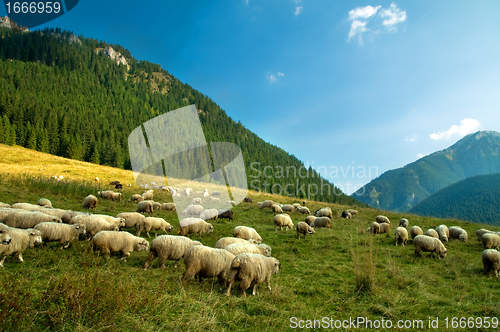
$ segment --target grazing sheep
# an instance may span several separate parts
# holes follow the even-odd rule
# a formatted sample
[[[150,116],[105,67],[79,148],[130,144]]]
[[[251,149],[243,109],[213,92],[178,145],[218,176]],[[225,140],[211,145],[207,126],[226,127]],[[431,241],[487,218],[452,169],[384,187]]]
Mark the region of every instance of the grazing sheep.
[[[332,210],[328,207],[324,207],[326,208],[322,208],[315,211],[315,216],[320,217],[328,217],[331,219],[333,218],[333,214]]]
[[[274,204],[271,206],[271,210],[276,214],[280,214],[284,212],[283,211],[279,204]]]
[[[220,197],[221,195],[220,191],[214,191],[212,194],[212,196],[216,196]]]
[[[271,200],[267,200],[265,201],[260,205],[260,209],[267,208],[271,208],[274,204],[275,203]]]
[[[150,265],[150,263],[158,257],[159,263],[160,268],[165,268],[165,260],[174,260],[175,264],[174,268],[177,268],[177,264],[180,259],[184,256],[186,251],[191,247],[197,245],[203,245],[198,241],[194,241],[188,238],[183,236],[167,235],[160,235],[154,239],[151,243],[147,260],[144,267],[145,271]]]
[[[234,237],[243,239],[248,240],[252,239],[253,240],[258,244],[262,243],[262,239],[261,237],[254,228],[249,227],[245,226],[236,226],[233,231],[233,235]]]
[[[23,212],[15,212],[10,214],[3,218],[3,223],[8,226],[11,227],[23,229],[33,228],[36,225],[43,222],[56,222],[60,223],[61,219],[57,217],[48,215],[41,212],[32,212],[27,211]]]
[[[486,233],[481,237],[481,241],[485,249],[495,249],[499,250],[500,248],[500,236],[496,234],[492,233]]]
[[[349,219],[353,218],[352,217],[351,213],[347,212],[348,211],[343,211],[341,214],[341,218]]]
[[[17,257],[20,262],[23,262],[22,254],[28,247],[33,248],[37,244],[42,243],[42,240],[40,231],[31,228],[27,229],[20,229],[9,227],[8,231],[11,241],[6,245],[1,245],[0,248],[0,267],[4,267],[3,264],[7,256],[13,254],[17,254]]]
[[[52,208],[43,208],[39,210],[38,211],[38,212],[42,212],[48,215],[54,216],[59,218],[62,219],[62,216],[66,214],[68,212],[67,210]]]
[[[306,217],[305,222],[309,225],[311,225],[317,217],[312,215],[310,215]]]
[[[244,200],[244,202],[251,203],[253,203],[253,199],[249,197],[245,197]]]
[[[110,190],[105,190],[107,191],[98,192],[98,196],[99,194],[101,198],[106,199],[113,200],[113,196],[114,192]]]
[[[437,227],[436,226],[435,230],[438,234],[440,240],[444,243],[448,242],[449,232],[448,227],[445,225],[441,225]]]
[[[86,229],[86,234],[92,237],[98,233],[102,231],[117,231],[120,229],[116,225],[109,223],[103,218],[91,215],[78,215],[71,219],[69,224],[73,225],[76,224],[81,224],[85,225]]]
[[[96,214],[98,215],[92,215],[95,216],[100,217],[107,221],[107,222],[112,224],[120,228],[121,228],[125,227],[126,223],[124,218],[114,217],[106,215]]]
[[[235,257],[231,264],[231,268],[229,274],[229,284],[226,295],[230,297],[230,291],[236,280],[240,280],[240,288],[242,296],[246,298],[246,290],[253,285],[252,295],[256,296],[256,288],[259,283],[266,283],[269,290],[271,290],[270,279],[272,274],[277,274],[279,269],[279,262],[276,258],[263,256],[259,254],[244,253]]]
[[[0,208],[11,208],[11,205],[4,203],[0,202]]]
[[[141,198],[143,201],[146,200],[153,200],[154,194],[152,191],[147,191],[142,194]]]
[[[431,257],[434,252],[436,253],[439,259],[443,258],[447,255],[447,250],[441,241],[437,238],[432,237],[423,235],[419,235],[412,239],[415,247],[414,251],[415,255],[419,254],[421,252],[430,252]]]
[[[376,220],[379,224],[382,223],[386,223],[390,224],[390,221],[388,217],[382,215],[378,215],[376,218]]]
[[[111,252],[122,252],[122,260],[126,261],[126,257],[130,256],[130,252],[136,251],[138,252],[143,251],[147,251],[149,247],[148,241],[140,237],[135,236],[127,232],[111,231],[101,231],[93,237],[90,243],[88,251],[93,250],[100,250],[105,258],[109,258]]]
[[[283,212],[294,212],[295,210],[294,206],[293,205],[285,204],[287,205],[283,205],[281,208]]]
[[[430,237],[436,238],[439,239],[439,235],[434,229],[430,229],[426,231],[423,235]]]
[[[482,229],[477,230],[476,233],[477,238],[478,242],[481,242],[481,238],[483,234],[488,233],[495,233],[491,231],[486,229],[480,228]]]
[[[236,256],[239,254],[244,253],[248,253],[261,254],[267,257],[271,256],[271,248],[269,245],[265,244],[254,244],[250,243],[246,242],[248,243],[234,243],[227,246],[224,249]]]
[[[369,228],[369,233],[372,234],[380,234],[380,224],[377,222],[372,222],[372,223]]]
[[[226,219],[233,220],[233,211],[229,209],[220,209],[222,210],[218,210],[218,218],[221,219]]]
[[[210,197],[210,201],[216,202],[220,202],[220,198],[212,197]]]
[[[27,211],[34,212],[38,211],[43,208],[42,207],[38,205],[27,203],[16,203],[12,205],[12,209],[21,209]]]
[[[93,215],[89,212],[72,211],[68,211],[63,215],[62,215],[61,219],[63,223],[69,224],[72,218],[78,215]]]
[[[304,239],[306,239],[306,234],[315,234],[315,229],[311,227],[305,222],[299,222],[296,227],[297,235],[300,240],[300,234],[302,234],[304,235]]]
[[[96,209],[98,201],[96,197],[92,195],[88,195],[84,200],[82,207],[88,209]]]
[[[161,205],[161,209],[163,210],[174,211],[176,210],[176,206],[175,203],[164,203]]]
[[[286,230],[292,229],[294,226],[292,220],[288,214],[279,214],[274,216],[274,220],[275,232],[277,232],[277,228],[280,227],[280,230],[283,230],[283,226],[287,227],[286,228]]]
[[[330,228],[331,226],[331,222],[330,218],[325,216],[326,217],[318,217],[312,222],[310,226],[314,228]]]
[[[142,200],[142,196],[138,194],[134,194],[129,198],[128,202],[134,201],[135,202],[140,202]]]
[[[161,208],[161,203],[156,202],[152,202],[153,211],[154,210],[160,210]]]
[[[199,198],[193,198],[190,204],[191,205],[201,205],[202,203],[202,199],[198,197]]]
[[[500,265],[500,253],[496,250],[491,249],[488,249],[484,250],[481,257],[482,259],[483,266],[486,272],[489,273],[492,269],[494,272],[496,277],[500,276],[499,275]]]
[[[307,203],[304,199],[302,202],[303,207],[304,205],[305,207]]]
[[[41,198],[37,203],[40,207],[41,206],[49,208],[52,208],[52,204],[51,204],[50,200],[49,200],[45,198]]]
[[[151,201],[147,200],[142,200],[144,201],[139,202],[136,209],[136,212],[141,213],[153,213],[153,204]]]
[[[231,267],[231,263],[235,257],[235,256],[225,249],[217,249],[208,247],[201,245],[191,246],[186,252],[184,256],[184,261],[186,268],[181,281],[189,280],[195,276],[197,276],[200,283],[204,277],[205,278],[218,276],[222,281],[228,281],[228,274]]]
[[[219,239],[216,243],[214,247],[219,249],[223,249],[228,246],[234,243],[250,243],[255,244],[255,241],[252,239],[248,240],[232,237],[226,237]]]
[[[346,210],[346,211],[351,214],[352,218],[353,217],[358,215],[358,211],[354,209],[350,209]]]
[[[292,204],[295,209],[296,210],[300,209],[301,205],[300,203],[294,203]]]
[[[401,241],[403,248],[404,246],[408,240],[408,233],[405,227],[400,227],[402,226],[395,228],[395,234],[394,232],[396,246],[397,246],[399,241],[400,243]]]
[[[299,207],[298,212],[302,214],[306,214],[310,215],[311,213],[309,209],[310,208],[304,207]]]
[[[217,221],[218,215],[218,210],[216,209],[207,209],[201,212],[199,218],[205,220],[212,220]]]
[[[113,191],[111,200],[116,201],[121,201],[122,199],[122,193],[114,193]]]
[[[380,229],[380,234],[384,234],[385,233],[390,234],[390,224],[384,223],[380,224],[379,223]]]
[[[144,222],[145,216],[137,212],[129,212],[125,213],[121,213],[115,216],[118,218],[122,218],[125,219],[125,224],[124,228],[130,228],[134,227],[135,228],[137,224],[140,224]]]
[[[61,249],[68,248],[71,242],[78,239],[80,234],[86,234],[86,226],[83,224],[76,224],[70,225],[61,223],[47,222],[38,224],[33,228],[41,232],[42,241],[46,242],[50,242],[59,241]]]
[[[463,242],[467,241],[468,239],[468,234],[465,230],[458,226],[451,226],[449,229],[450,239],[457,239]]]
[[[413,226],[410,230],[410,236],[412,237],[412,241],[417,235],[423,235],[423,230],[418,226]]]
[[[203,233],[209,234],[213,232],[214,228],[212,224],[206,222],[202,219],[198,218],[187,218],[181,221],[180,228],[178,232],[178,235],[184,236],[192,234],[199,234],[200,237]]]
[[[207,198],[211,196],[210,195],[208,192],[204,192],[203,194],[203,198]]]
[[[198,217],[204,210],[203,206],[199,205],[189,205],[182,213],[182,215],[193,216],[194,216]]]
[[[157,230],[161,230],[166,234],[167,232],[171,232],[173,230],[173,226],[164,220],[163,218],[149,217],[145,218],[143,222],[139,224],[136,224],[137,234],[135,235],[140,236],[142,230],[145,230],[148,238],[150,237],[149,231],[151,230],[155,230],[155,238],[157,235]]]
[[[409,222],[406,218],[402,218],[401,220],[400,218],[399,225],[401,227],[407,228],[409,226]]]
[[[9,215],[16,212],[30,212],[22,209],[4,208],[0,208],[0,223],[2,223],[4,218]]]

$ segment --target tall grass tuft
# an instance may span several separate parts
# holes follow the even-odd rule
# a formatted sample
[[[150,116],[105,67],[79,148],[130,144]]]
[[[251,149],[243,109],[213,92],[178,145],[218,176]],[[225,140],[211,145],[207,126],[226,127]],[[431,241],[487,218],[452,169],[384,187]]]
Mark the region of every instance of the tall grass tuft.
[[[375,275],[375,267],[373,261],[373,237],[370,235],[366,246],[357,246],[356,251],[352,251],[354,269],[355,279],[355,291],[359,293],[366,293],[372,291],[374,287]]]

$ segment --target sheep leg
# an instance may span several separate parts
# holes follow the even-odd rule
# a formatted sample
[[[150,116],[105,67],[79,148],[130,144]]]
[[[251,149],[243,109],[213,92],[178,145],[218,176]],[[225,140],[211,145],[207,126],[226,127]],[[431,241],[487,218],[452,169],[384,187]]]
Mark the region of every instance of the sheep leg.
[[[255,296],[256,294],[256,289],[258,284],[256,281],[253,286],[252,295]]]
[[[23,262],[24,261],[22,255],[22,254],[20,251],[17,255],[18,260],[21,262]]]
[[[61,247],[65,249],[69,247],[70,243],[70,241],[68,241],[66,245],[67,246]],[[62,246],[64,243],[61,243]]]
[[[144,270],[147,270],[149,266],[149,265],[151,262],[152,261],[156,258],[156,255],[154,251],[150,251],[149,256],[148,254],[147,261],[145,263]]]
[[[6,258],[6,256],[3,256],[1,260],[0,261],[0,267],[2,267],[3,269],[4,265],[3,265]]]
[[[130,252],[126,251],[121,253],[123,253],[123,254],[122,258],[119,260],[122,260],[126,262],[126,259],[129,255],[130,257]]]

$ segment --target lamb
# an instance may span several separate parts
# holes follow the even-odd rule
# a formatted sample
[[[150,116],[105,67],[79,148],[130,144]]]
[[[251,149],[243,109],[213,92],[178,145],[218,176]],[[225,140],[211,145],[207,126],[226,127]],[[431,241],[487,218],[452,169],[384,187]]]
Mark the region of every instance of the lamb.
[[[160,268],[165,268],[165,260],[174,260],[175,264],[174,268],[177,268],[177,264],[180,259],[184,256],[186,252],[190,247],[198,245],[203,245],[198,241],[194,241],[186,237],[181,236],[167,235],[160,235],[154,239],[151,243],[147,260],[144,267],[145,271],[150,266],[151,262],[158,257],[159,263]]]
[[[98,192],[98,195],[100,195],[100,197],[106,199],[113,200],[113,196],[114,192],[110,190],[105,190],[107,191]]]
[[[457,239],[463,242],[467,241],[468,237],[468,233],[465,230],[458,226],[451,226],[449,229],[450,239]]]
[[[395,235],[394,233],[396,245],[397,247],[399,241],[400,243],[401,241],[403,248],[404,246],[408,240],[408,233],[405,227],[400,226],[395,229]]]
[[[77,224],[69,225],[60,223],[48,222],[38,224],[33,228],[41,232],[42,241],[47,242],[60,241],[61,249],[68,248],[71,242],[78,239],[80,234],[86,234],[86,226],[82,224]]]
[[[310,226],[314,228],[330,228],[331,226],[331,221],[329,217],[317,217],[311,224]]]
[[[244,253],[235,257],[231,264],[231,268],[229,274],[229,284],[226,295],[230,297],[230,291],[236,280],[240,280],[240,288],[242,296],[246,298],[246,289],[253,285],[252,295],[256,296],[256,288],[259,283],[266,283],[269,290],[271,290],[270,279],[272,274],[277,274],[279,270],[279,262],[276,258],[270,257],[265,257],[259,254]]]
[[[201,205],[202,203],[202,199],[198,197],[199,198],[193,198],[190,205]]]
[[[340,217],[343,218],[347,219],[351,219],[352,217],[351,213],[347,212],[348,211],[344,211],[342,212]]]
[[[390,221],[388,217],[382,215],[378,215],[376,218],[376,220],[379,224],[382,223],[386,223],[390,224]]]
[[[233,211],[229,209],[220,209],[222,210],[218,210],[218,218],[221,219],[226,219],[233,220]]]
[[[156,202],[152,202],[152,206],[153,210],[160,210],[161,208],[161,203]]]
[[[435,228],[435,230],[439,236],[439,238],[443,243],[448,242],[449,232],[448,227],[445,225],[441,225]]]
[[[0,208],[11,208],[11,205],[4,203],[0,202]]]
[[[477,230],[476,233],[477,238],[478,242],[481,242],[481,238],[483,234],[488,233],[495,233],[489,230],[485,229],[482,228],[482,229]]]
[[[380,224],[379,223],[380,229],[380,234],[384,234],[385,233],[390,234],[390,224],[384,223]]]
[[[430,229],[426,231],[423,235],[430,237],[436,238],[439,239],[439,235],[434,229]]]
[[[125,219],[125,218],[114,217],[106,215],[96,214],[98,215],[93,215],[99,217],[100,217],[107,221],[107,222],[112,224],[118,227],[118,228],[122,228],[126,226]]]
[[[144,201],[139,202],[136,209],[136,212],[141,213],[153,213],[153,205],[151,201],[147,200],[142,200]]]
[[[144,192],[141,197],[141,200],[153,200],[154,195],[152,191],[146,191],[148,192]]]
[[[52,208],[52,204],[51,204],[50,200],[49,200],[45,198],[41,198],[37,203],[38,205],[43,207]]]
[[[167,232],[171,232],[173,230],[173,226],[167,222],[162,218],[146,217],[143,222],[144,223],[136,224],[137,233],[136,236],[140,236],[142,230],[145,230],[148,238],[150,237],[149,231],[152,229],[155,230],[155,238],[157,235],[157,230],[161,230],[166,234]]]
[[[193,216],[194,216],[198,217],[204,210],[204,208],[200,205],[189,205],[182,213],[182,215]]]
[[[245,226],[236,226],[233,231],[233,235],[234,237],[243,239],[248,240],[252,239],[253,240],[258,244],[262,243],[262,239],[261,237],[254,228],[249,227]]]
[[[358,215],[358,211],[354,209],[350,209],[346,210],[346,211],[352,215],[350,216],[354,216],[353,217]]]
[[[138,194],[134,194],[129,198],[128,202],[129,202],[133,201],[138,202],[142,201],[142,196]]]
[[[412,238],[412,240],[418,235],[423,235],[423,233],[422,229],[418,226],[413,226],[410,230],[410,234]]]
[[[92,195],[88,195],[84,200],[82,207],[88,209],[96,209],[98,201],[96,197]]]
[[[481,257],[482,259],[483,266],[486,272],[489,273],[492,269],[494,272],[496,277],[500,276],[499,275],[500,265],[500,252],[497,251],[492,249],[488,249],[484,250]]]
[[[3,219],[4,224],[11,227],[25,229],[32,228],[36,225],[43,222],[56,222],[60,223],[61,219],[57,217],[47,215],[41,212],[31,212],[27,211],[25,212],[17,212],[10,214]]]
[[[400,218],[399,225],[401,227],[407,228],[409,226],[409,222],[406,218],[402,218],[401,220]]]
[[[274,204],[271,206],[271,210],[276,214],[280,214],[284,212],[283,211],[279,204]]]
[[[281,208],[283,212],[294,212],[295,210],[294,206],[293,205],[285,204],[287,205],[283,205]]]
[[[175,203],[164,203],[161,205],[161,209],[163,210],[174,211],[176,210],[176,206]]]
[[[300,241],[300,234],[302,234],[304,235],[304,239],[306,238],[306,234],[315,234],[315,229],[311,227],[305,222],[299,222],[296,227],[297,235]]]
[[[481,241],[485,249],[495,249],[500,250],[500,236],[496,234],[492,233],[486,233],[481,237]]]
[[[245,197],[244,200],[244,202],[251,203],[253,203],[253,199],[249,197]]]
[[[414,245],[415,247],[414,251],[415,255],[419,254],[421,252],[430,252],[431,257],[435,251],[439,259],[443,258],[447,255],[447,250],[441,241],[437,238],[432,237],[423,235],[417,235],[413,240]]]
[[[0,257],[2,257],[0,261],[0,267],[4,267],[3,264],[7,256],[13,254],[17,254],[17,257],[20,262],[23,262],[22,254],[28,247],[33,248],[37,244],[42,243],[42,240],[40,231],[31,228],[27,229],[19,229],[11,227],[8,227],[8,233],[10,237],[11,241],[6,245],[0,245]]]
[[[118,218],[122,218],[125,219],[125,224],[124,228],[129,228],[136,227],[137,224],[140,224],[144,222],[145,216],[137,212],[130,212],[126,213],[121,213],[115,216]]]
[[[206,222],[202,219],[198,218],[187,218],[181,221],[180,228],[178,232],[178,235],[184,236],[192,234],[198,234],[201,238],[201,234],[209,234],[213,232],[214,228],[212,224]]]
[[[260,209],[267,208],[271,208],[274,203],[272,200],[268,200],[264,201],[260,206]]]
[[[331,219],[333,218],[333,214],[331,209],[328,207],[324,207],[326,208],[322,208],[315,211],[315,216],[320,217],[329,217]]]
[[[120,229],[116,225],[108,223],[105,219],[91,215],[78,215],[71,219],[70,225],[78,224],[82,224],[86,226],[86,234],[92,237],[98,233],[102,231],[117,231]]]
[[[248,253],[261,254],[267,257],[271,256],[271,248],[270,246],[266,244],[262,244],[242,243],[234,243],[225,247],[224,250],[226,250],[236,256],[239,254],[244,253]]]
[[[207,209],[201,212],[199,218],[205,220],[212,220],[217,221],[218,215],[218,210],[216,209]]]
[[[228,246],[234,243],[250,243],[255,244],[255,240],[252,239],[248,240],[232,237],[226,237],[219,239],[216,243],[214,247],[219,249],[223,249]]]
[[[191,246],[186,252],[184,256],[184,261],[186,268],[181,281],[185,281],[195,276],[197,276],[201,283],[202,278],[213,277],[217,276],[224,281],[228,281],[228,274],[231,267],[231,264],[235,256],[225,249],[217,249],[208,247],[201,245],[194,246]]]
[[[113,192],[111,196],[111,200],[116,201],[121,201],[122,199],[122,193],[115,193]]]
[[[306,214],[310,215],[311,213],[309,209],[310,208],[304,207],[299,207],[298,212],[302,214]]]
[[[373,234],[380,234],[380,224],[377,222],[372,222],[368,230],[368,233]]]
[[[311,225],[317,217],[312,215],[308,216],[307,216],[305,220],[305,222],[309,225]]]
[[[126,258],[130,256],[130,252],[136,251],[138,252],[143,251],[147,251],[149,247],[148,241],[140,237],[137,237],[127,232],[111,231],[101,231],[93,237],[90,243],[88,251],[93,250],[100,250],[103,254],[105,258],[109,258],[111,252],[122,252],[122,260],[126,261]]]
[[[286,228],[286,230],[292,229],[294,226],[292,220],[288,214],[279,214],[275,216],[274,215],[274,220],[275,232],[277,232],[277,229],[279,226],[282,231],[284,225]]]

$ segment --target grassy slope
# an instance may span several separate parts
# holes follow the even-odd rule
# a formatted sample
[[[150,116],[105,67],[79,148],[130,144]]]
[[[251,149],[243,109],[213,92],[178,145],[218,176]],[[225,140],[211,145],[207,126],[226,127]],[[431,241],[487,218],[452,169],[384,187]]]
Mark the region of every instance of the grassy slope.
[[[157,261],[147,272],[142,269],[148,252],[132,253],[127,262],[120,261],[117,254],[107,261],[99,255],[86,254],[87,244],[75,241],[68,250],[61,250],[54,244],[25,251],[23,264],[9,257],[0,273],[0,318],[4,330],[31,330],[128,331],[189,331],[284,330],[289,328],[291,316],[303,319],[321,319],[326,316],[336,319],[365,316],[375,319],[391,319],[395,324],[398,319],[423,319],[427,328],[428,317],[500,316],[500,289],[497,279],[488,277],[483,270],[480,257],[483,250],[475,239],[474,232],[483,225],[453,220],[445,220],[384,212],[393,221],[391,234],[401,216],[408,217],[411,225],[419,225],[425,230],[440,224],[459,225],[468,231],[470,239],[464,243],[453,241],[447,245],[449,255],[441,260],[413,256],[413,245],[395,247],[392,236],[371,236],[361,233],[381,212],[374,209],[359,209],[359,216],[352,220],[334,219],[331,230],[320,229],[306,240],[298,240],[292,230],[275,233],[272,224],[273,214],[268,210],[260,210],[253,204],[244,203],[234,208],[235,221],[215,221],[215,232],[200,239],[206,245],[213,246],[220,237],[230,236],[235,225],[246,225],[256,228],[281,264],[280,273],[271,278],[272,292],[260,286],[256,297],[241,298],[236,287],[231,298],[224,297],[225,287],[216,281],[206,280],[200,285],[193,280],[183,285],[179,280],[184,270],[183,262],[174,271],[173,262],[168,262],[165,270],[158,269]],[[0,201],[10,203],[21,202],[36,202],[41,196],[50,199],[55,207],[79,210],[84,195],[100,190],[90,180],[99,177],[102,185],[111,181],[133,182],[131,172],[51,156],[17,147],[0,146]],[[100,200],[97,212],[112,214],[135,210],[135,204]],[[61,174],[72,181],[68,184],[33,180],[36,175],[52,176]],[[179,230],[175,213],[161,211],[154,214],[168,220]],[[372,281],[356,283],[356,278],[371,272]],[[135,185],[124,189],[124,196],[141,191]],[[155,193],[155,201],[170,201],[166,193]],[[284,203],[294,201],[288,197],[269,196],[274,200]],[[327,204],[308,202],[309,209],[314,210]],[[256,202],[269,198],[255,193],[250,193]],[[347,207],[328,204],[337,214]],[[360,291],[358,286],[364,284],[373,287],[367,291]],[[304,219],[303,215],[293,214],[294,223]],[[498,231],[498,226],[489,228]]]

